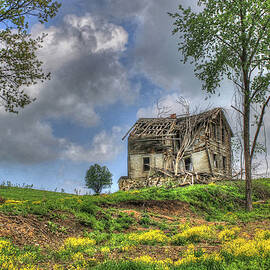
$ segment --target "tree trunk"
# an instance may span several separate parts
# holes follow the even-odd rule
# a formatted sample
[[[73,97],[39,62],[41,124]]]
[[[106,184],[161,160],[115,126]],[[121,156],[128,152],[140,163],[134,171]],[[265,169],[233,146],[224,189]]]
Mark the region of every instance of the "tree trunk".
[[[250,144],[250,106],[249,95],[249,91],[247,90],[244,95],[244,114],[243,118],[244,146],[244,151],[245,169],[245,173],[246,201],[246,210],[251,212],[252,208],[252,188],[251,169],[251,165]]]

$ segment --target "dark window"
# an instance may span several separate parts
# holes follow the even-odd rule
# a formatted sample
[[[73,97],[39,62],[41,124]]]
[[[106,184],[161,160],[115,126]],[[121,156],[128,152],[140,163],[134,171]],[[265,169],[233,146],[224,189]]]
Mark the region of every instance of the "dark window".
[[[216,130],[217,140],[220,140],[220,126],[216,126]]]
[[[222,143],[226,142],[225,141],[225,130],[223,126],[222,128]]]
[[[212,134],[214,139],[216,139],[217,136],[216,131],[216,125],[214,124],[212,124]]]
[[[150,169],[150,158],[148,157],[144,157],[143,160],[143,171],[149,171]]]
[[[223,170],[226,171],[227,165],[227,161],[225,156],[223,156],[222,160],[223,166]]]
[[[215,154],[213,154],[213,163],[215,168],[219,168],[218,167],[217,155]]]
[[[185,170],[187,171],[191,171],[192,169],[192,162],[190,157],[186,158],[185,158],[184,162],[185,160]]]

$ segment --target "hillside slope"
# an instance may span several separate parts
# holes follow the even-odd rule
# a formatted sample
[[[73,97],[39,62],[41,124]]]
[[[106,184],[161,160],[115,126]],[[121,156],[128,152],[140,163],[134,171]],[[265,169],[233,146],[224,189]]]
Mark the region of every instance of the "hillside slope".
[[[248,214],[244,210],[244,182],[225,182],[217,184],[199,185],[173,189],[153,188],[125,192],[121,191],[108,195],[93,196],[87,195],[82,196],[23,188],[1,186],[0,195],[3,199],[0,205],[0,269],[7,269],[191,269],[270,269],[270,179],[262,179],[254,181],[254,210]]]

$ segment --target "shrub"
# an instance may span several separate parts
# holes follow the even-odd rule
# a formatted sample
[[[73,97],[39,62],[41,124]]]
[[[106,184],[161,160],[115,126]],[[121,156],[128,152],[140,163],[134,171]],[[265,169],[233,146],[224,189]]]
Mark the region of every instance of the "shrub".
[[[89,214],[93,215],[98,211],[98,207],[92,202],[88,200],[84,200],[84,202],[83,200],[80,206],[80,210],[81,212],[85,212]]]
[[[6,199],[0,196],[0,204],[4,204],[6,200]]]
[[[88,226],[91,228],[94,228],[97,222],[97,221],[94,216],[92,216],[84,212],[79,212],[75,214],[77,219],[78,219],[81,224]]]
[[[151,221],[149,215],[147,213],[143,213],[142,217],[141,218],[138,223],[144,227],[148,228],[149,226],[150,224],[151,226]]]
[[[135,223],[135,219],[127,214],[128,213],[121,213],[120,213],[118,218],[117,216],[116,222],[119,224],[120,230],[123,229],[128,229],[131,225]]]

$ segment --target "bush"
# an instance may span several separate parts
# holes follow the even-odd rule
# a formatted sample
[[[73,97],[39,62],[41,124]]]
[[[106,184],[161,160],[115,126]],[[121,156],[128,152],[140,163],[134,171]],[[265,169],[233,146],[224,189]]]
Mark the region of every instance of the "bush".
[[[88,226],[91,228],[94,228],[96,223],[97,223],[97,221],[94,216],[92,216],[84,212],[79,212],[75,214],[77,219],[78,219],[81,224]]]
[[[5,203],[6,199],[2,197],[0,197],[0,204],[4,204]]]

